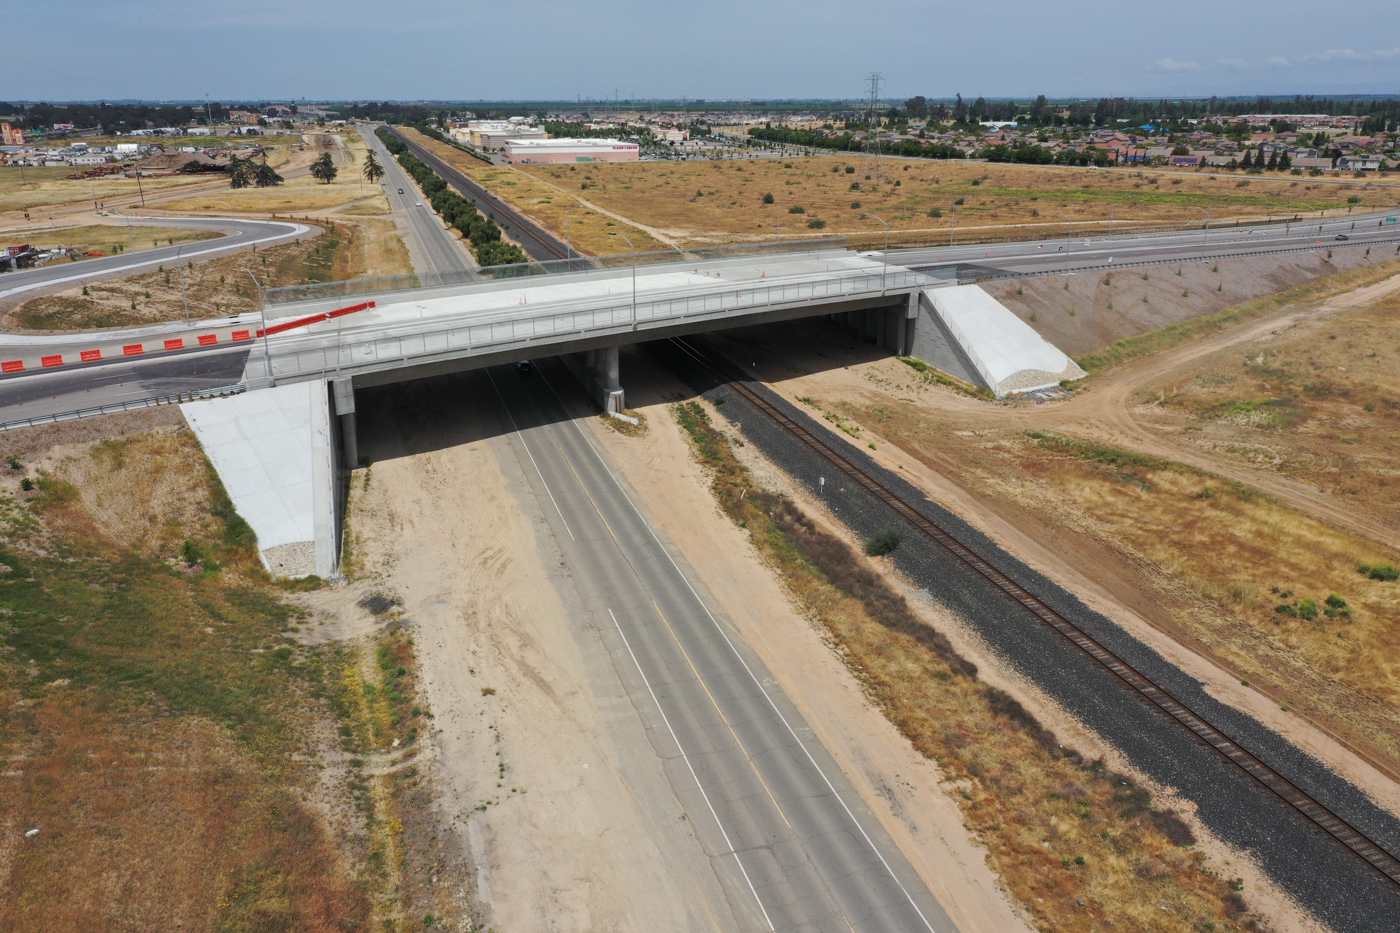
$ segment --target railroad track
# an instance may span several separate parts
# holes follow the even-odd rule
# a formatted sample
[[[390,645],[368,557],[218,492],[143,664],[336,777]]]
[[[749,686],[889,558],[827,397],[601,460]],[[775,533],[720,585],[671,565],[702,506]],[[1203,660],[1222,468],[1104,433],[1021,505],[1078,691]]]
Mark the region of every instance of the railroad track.
[[[1362,833],[1128,663],[999,570],[879,482],[778,409],[689,342],[675,338],[671,342],[761,412],[886,505],[908,523],[1067,640],[1140,697],[1173,719],[1318,829],[1335,840],[1400,888],[1400,859]]]
[[[561,260],[567,258],[566,250],[557,240],[493,196],[485,189],[422,146],[401,134],[395,126],[387,127],[415,155],[461,194],[473,200],[484,213],[493,213],[509,221],[511,234],[520,244],[530,258],[538,261]]]

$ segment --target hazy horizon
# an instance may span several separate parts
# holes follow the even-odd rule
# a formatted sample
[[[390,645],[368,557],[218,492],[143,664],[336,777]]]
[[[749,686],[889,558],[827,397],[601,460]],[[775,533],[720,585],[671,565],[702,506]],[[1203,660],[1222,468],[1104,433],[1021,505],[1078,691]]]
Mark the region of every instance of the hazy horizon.
[[[607,99],[853,99],[861,97],[868,72],[884,73],[884,98],[1021,98],[1273,96],[1400,93],[1400,3],[1361,0],[1336,13],[1294,0],[1221,4],[1184,0],[1170,7],[1131,7],[1099,0],[1050,5],[1017,0],[995,0],[975,7],[894,1],[874,16],[828,0],[760,6],[717,0],[697,15],[689,8],[660,8],[627,0],[600,8],[546,0],[525,7],[426,0],[386,17],[383,6],[360,0],[306,0],[296,5],[257,0],[205,8],[165,0],[77,1],[64,8],[63,25],[26,23],[25,41],[12,44],[4,98],[27,101],[257,99],[496,101]]]

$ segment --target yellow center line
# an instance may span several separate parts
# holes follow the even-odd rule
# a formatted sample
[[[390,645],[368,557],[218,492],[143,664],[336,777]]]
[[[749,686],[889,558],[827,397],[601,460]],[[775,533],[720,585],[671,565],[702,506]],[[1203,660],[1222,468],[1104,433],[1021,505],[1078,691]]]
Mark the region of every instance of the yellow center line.
[[[609,533],[616,543],[620,543],[616,537],[606,519],[589,492],[587,485],[581,478],[574,467],[569,457],[562,447],[556,444],[560,454],[562,456],[579,483],[581,488],[605,526]]]
[[[665,625],[682,653],[696,678],[704,690],[730,732],[739,748],[744,754],[752,769],[790,830],[792,825],[761,775],[755,764],[714,698],[664,614],[653,599],[653,605]]]

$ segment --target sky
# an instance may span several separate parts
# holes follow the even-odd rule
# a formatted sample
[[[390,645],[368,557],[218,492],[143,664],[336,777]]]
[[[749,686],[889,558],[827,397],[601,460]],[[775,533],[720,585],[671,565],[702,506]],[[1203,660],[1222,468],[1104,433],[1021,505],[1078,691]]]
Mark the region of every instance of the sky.
[[[178,0],[67,0],[60,15],[30,17],[8,45],[0,100],[146,99],[283,100],[506,100],[600,98],[858,98],[871,71],[883,73],[883,97],[1060,97],[1400,93],[1400,0],[1353,0],[1345,5],[1295,0],[1176,0],[1166,4],[1116,0],[963,0],[891,0],[866,6],[843,0],[708,0],[683,4],[624,0],[415,0],[403,6],[378,0],[236,0],[201,4]]]

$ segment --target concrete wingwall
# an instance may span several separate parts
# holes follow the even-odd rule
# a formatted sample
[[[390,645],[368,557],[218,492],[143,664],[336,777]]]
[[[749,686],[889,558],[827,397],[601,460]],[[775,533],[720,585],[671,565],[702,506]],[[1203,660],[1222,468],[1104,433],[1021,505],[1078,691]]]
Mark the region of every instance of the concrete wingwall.
[[[977,285],[925,289],[910,299],[918,306],[908,353],[943,371],[974,385],[990,389],[999,399],[1015,393],[1047,389],[1087,375],[1077,364]]]
[[[980,372],[957,337],[937,312],[933,302],[925,292],[917,296],[917,315],[914,335],[909,355],[922,360],[940,370],[975,386],[990,388],[987,377]]]
[[[257,534],[260,557],[269,571],[277,576],[304,576],[314,573],[328,580],[338,574],[342,485],[338,480],[341,470],[326,381],[316,381],[283,385],[228,397],[182,403],[181,410],[220,478],[235,507]]]

